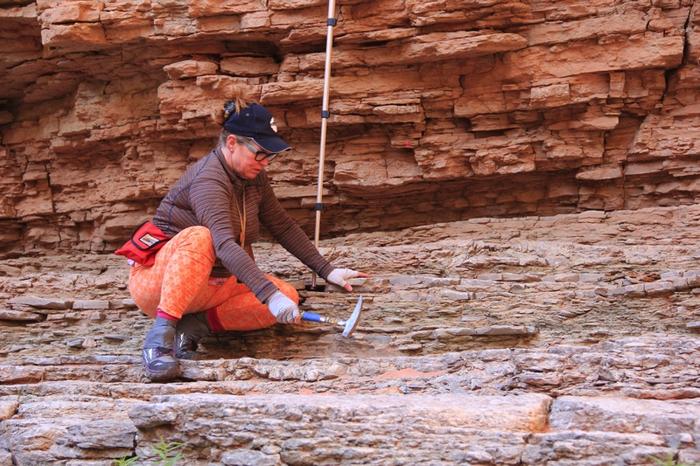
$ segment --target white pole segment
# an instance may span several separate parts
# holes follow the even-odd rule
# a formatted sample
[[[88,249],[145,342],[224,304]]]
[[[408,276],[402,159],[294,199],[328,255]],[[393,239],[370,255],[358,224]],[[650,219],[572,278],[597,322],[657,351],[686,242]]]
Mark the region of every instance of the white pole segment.
[[[320,238],[321,212],[323,207],[322,200],[326,142],[327,124],[329,116],[329,93],[331,69],[331,64],[334,27],[336,23],[335,14],[335,0],[329,0],[328,8],[327,33],[325,61],[321,129],[317,192],[315,210],[315,227],[314,244],[318,250]],[[312,274],[312,287],[316,287],[316,274]]]

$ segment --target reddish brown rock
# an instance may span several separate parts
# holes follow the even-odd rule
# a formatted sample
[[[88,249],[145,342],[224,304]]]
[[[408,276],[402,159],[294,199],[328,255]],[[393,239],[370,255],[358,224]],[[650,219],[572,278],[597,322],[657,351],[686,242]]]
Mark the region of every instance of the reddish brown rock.
[[[573,0],[551,4],[520,2],[369,2],[356,0],[338,5],[332,75],[326,182],[328,208],[323,217],[324,234],[398,227],[479,216],[544,215],[588,209],[619,209],[695,203],[698,196],[697,148],[693,136],[700,124],[695,101],[700,79],[697,56],[697,15],[688,2],[585,2]],[[223,102],[236,92],[261,101],[275,113],[281,133],[296,149],[269,168],[286,208],[309,230],[312,225],[323,80],[326,3],[315,0],[161,3],[146,6],[124,1],[102,2],[40,0],[3,3],[0,7],[0,72],[5,77],[0,97],[7,105],[0,114],[0,170],[6,194],[0,204],[5,224],[0,240],[3,251],[60,248],[105,252],[115,247],[135,224],[147,217],[186,166],[209,151],[217,136]]]

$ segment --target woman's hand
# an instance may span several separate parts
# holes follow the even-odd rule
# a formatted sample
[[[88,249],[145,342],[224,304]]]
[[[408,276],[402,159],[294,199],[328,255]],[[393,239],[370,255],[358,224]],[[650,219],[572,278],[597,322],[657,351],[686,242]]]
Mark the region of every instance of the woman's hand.
[[[327,281],[343,288],[348,291],[352,291],[352,287],[347,281],[353,278],[368,278],[370,275],[350,269],[344,268],[335,268],[328,276]]]
[[[290,324],[295,323],[299,323],[301,319],[300,312],[297,304],[280,291],[277,291],[268,299],[267,304],[270,311],[279,323]]]

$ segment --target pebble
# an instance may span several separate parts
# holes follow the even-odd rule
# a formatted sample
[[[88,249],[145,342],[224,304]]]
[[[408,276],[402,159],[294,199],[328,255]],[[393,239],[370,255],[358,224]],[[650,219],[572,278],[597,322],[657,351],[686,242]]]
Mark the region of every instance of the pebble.
[[[84,339],[82,338],[73,338],[75,339],[71,339],[66,342],[67,346],[73,348],[83,348]]]

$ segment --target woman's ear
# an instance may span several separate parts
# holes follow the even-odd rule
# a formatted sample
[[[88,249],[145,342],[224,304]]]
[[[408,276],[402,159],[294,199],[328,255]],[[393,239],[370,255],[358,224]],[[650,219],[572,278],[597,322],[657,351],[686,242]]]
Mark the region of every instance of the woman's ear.
[[[229,151],[233,151],[235,146],[237,142],[237,139],[235,135],[231,134],[229,134],[226,139],[226,146]]]

